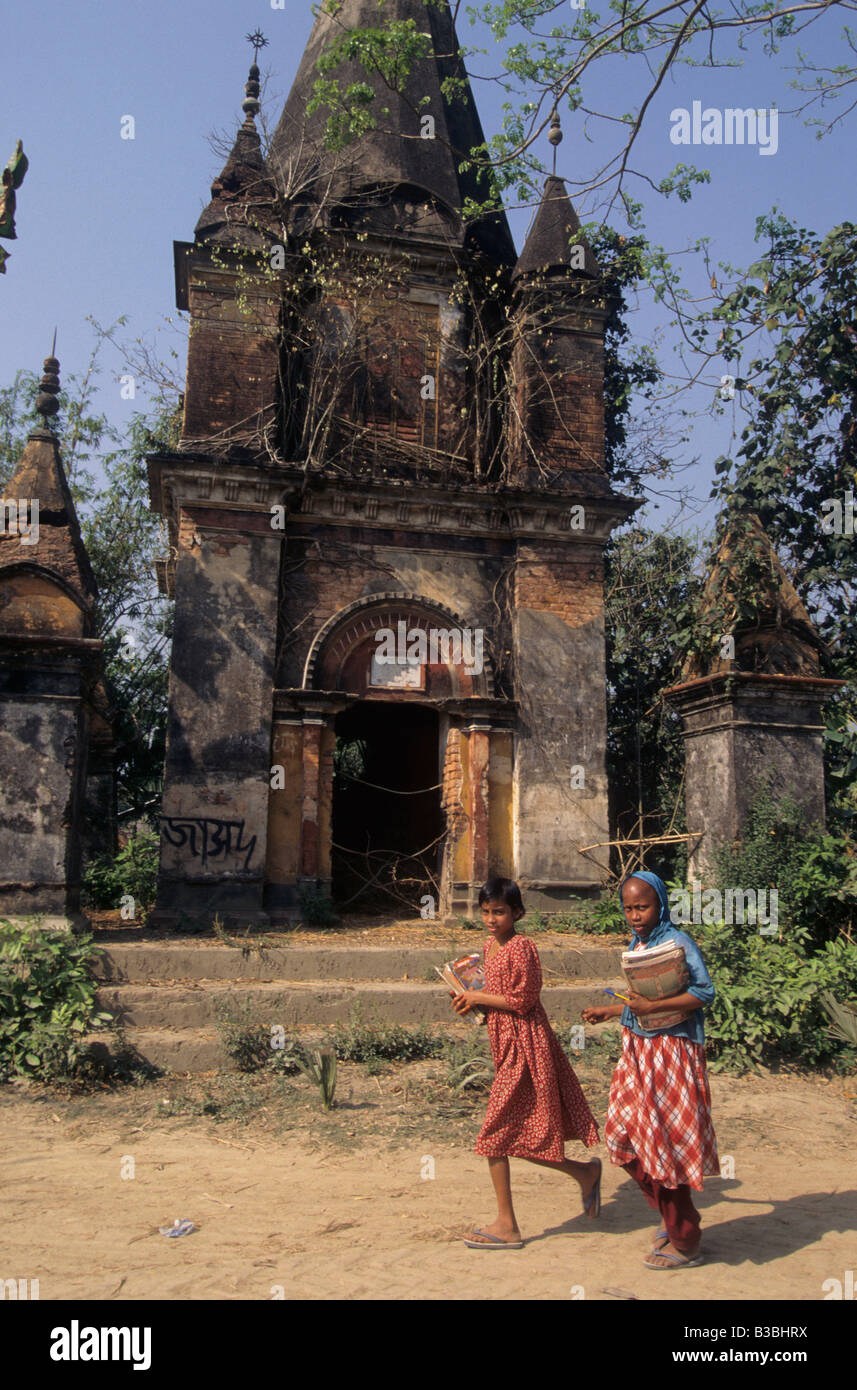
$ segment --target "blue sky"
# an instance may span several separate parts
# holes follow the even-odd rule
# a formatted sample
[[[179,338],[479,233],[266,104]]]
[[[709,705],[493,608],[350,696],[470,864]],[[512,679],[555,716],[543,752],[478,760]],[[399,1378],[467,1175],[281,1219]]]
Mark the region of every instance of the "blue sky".
[[[167,316],[175,315],[172,240],[188,240],[222,161],[206,141],[213,130],[232,137],[241,119],[240,105],[250,57],[244,34],[260,26],[270,41],[260,61],[270,75],[265,99],[269,118],[275,124],[312,24],[309,0],[286,0],[285,10],[273,10],[269,0],[144,0],[140,3],[73,4],[44,0],[37,7],[18,5],[4,16],[4,78],[0,90],[0,165],[21,137],[31,166],[18,198],[18,241],[2,243],[12,253],[5,277],[0,277],[0,385],[8,384],[18,368],[40,369],[56,324],[62,371],[83,372],[93,343],[87,314],[108,325],[121,314],[129,315],[128,336],[153,338]],[[714,261],[747,264],[759,253],[752,240],[757,216],[774,205],[809,228],[822,232],[854,214],[854,136],[847,124],[819,142],[799,117],[779,116],[779,151],[768,158],[750,146],[681,148],[670,143],[670,110],[699,101],[718,108],[794,106],[784,66],[794,55],[766,59],[757,41],[749,45],[742,67],[706,71],[684,67],[667,79],[649,111],[634,163],[656,179],[680,160],[710,169],[712,183],[697,190],[690,205],[663,200],[638,182],[630,186],[645,204],[648,234],[678,256],[700,236],[710,236]],[[720,376],[714,371],[686,404],[701,411],[683,458],[700,455],[701,465],[687,474],[701,507],[700,520],[711,521],[712,509],[705,506],[713,458],[731,450],[732,434],[743,422],[732,406],[716,419],[705,413]],[[606,130],[566,115],[556,172],[570,180],[590,179],[608,147]],[[641,70],[611,58],[585,87],[586,104],[619,116],[643,90]],[[119,360],[104,358],[98,405],[118,424],[143,402],[120,400]],[[645,342],[665,330],[660,356],[669,371],[677,370],[666,313],[643,303],[634,314],[633,330]],[[842,60],[835,15],[808,33],[802,44],[825,62]],[[487,134],[498,128],[500,95],[494,85],[476,79],[473,87]],[[510,220],[520,250],[531,213],[516,210]],[[707,277],[687,259],[686,278],[702,294]],[[462,43],[485,42],[485,36],[459,20]],[[121,120],[134,116],[135,139],[120,138]],[[470,62],[476,74],[492,66],[492,55]],[[653,522],[666,523],[672,508],[664,503]],[[593,207],[577,200],[584,219]]]

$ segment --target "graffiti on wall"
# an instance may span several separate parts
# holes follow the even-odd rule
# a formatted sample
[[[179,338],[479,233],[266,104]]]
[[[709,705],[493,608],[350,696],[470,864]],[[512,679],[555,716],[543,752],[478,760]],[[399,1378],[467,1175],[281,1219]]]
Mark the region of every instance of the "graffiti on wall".
[[[209,817],[161,816],[162,832],[167,843],[176,849],[187,850],[191,858],[200,859],[202,868],[206,868],[210,861],[220,861],[222,867],[231,854],[244,855],[243,871],[248,871],[256,843],[256,835],[243,844],[245,821],[216,819]]]

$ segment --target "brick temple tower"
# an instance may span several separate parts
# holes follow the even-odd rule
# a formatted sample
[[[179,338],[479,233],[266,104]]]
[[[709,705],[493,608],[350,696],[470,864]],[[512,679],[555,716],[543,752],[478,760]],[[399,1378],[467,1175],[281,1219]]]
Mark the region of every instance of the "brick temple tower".
[[[59,361],[49,356],[35,406],[44,423],[30,432],[22,456],[0,499],[0,869],[0,916],[41,915],[45,926],[66,926],[78,918],[81,862],[83,852],[114,848],[116,831],[112,728],[103,675],[103,644],[95,635],[96,586],[61,458],[58,437],[49,424],[58,409]]]
[[[165,923],[212,913],[260,924],[292,913],[314,893],[364,907],[434,899],[438,912],[471,908],[488,871],[517,876],[533,905],[555,907],[600,882],[599,866],[577,848],[607,838],[606,709],[602,572],[604,543],[636,504],[612,493],[604,468],[603,311],[597,268],[560,179],[551,176],[519,259],[503,213],[468,222],[465,207],[486,194],[461,161],[484,138],[446,2],[345,0],[335,20],[319,15],[268,152],[256,131],[259,68],[251,67],[242,126],[191,242],[176,244],[177,299],[191,319],[183,430],[178,451],[149,459],[152,506],[168,520],[173,553],[161,572],[176,600],[158,918]],[[306,116],[318,58],[345,29],[410,19],[427,38],[402,94],[378,91],[377,126],[337,151],[325,140],[325,112]],[[367,74],[347,61],[334,72],[342,91]]]

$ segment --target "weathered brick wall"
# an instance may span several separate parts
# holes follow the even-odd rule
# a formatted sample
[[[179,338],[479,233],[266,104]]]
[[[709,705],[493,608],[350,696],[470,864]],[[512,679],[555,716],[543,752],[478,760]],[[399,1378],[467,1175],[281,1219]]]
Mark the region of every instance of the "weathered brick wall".
[[[273,410],[276,402],[277,376],[277,353],[276,332],[280,305],[265,286],[254,292],[239,277],[196,268],[190,272],[189,299],[191,322],[182,438],[201,439],[238,425],[259,410]],[[247,310],[236,301],[242,290],[246,293]]]
[[[604,351],[600,321],[556,309],[541,317],[527,316],[521,319],[512,355],[512,389],[515,401],[510,432],[510,462],[514,470],[536,480],[541,465],[548,475],[558,470],[594,471],[603,469],[605,440],[603,389]]]
[[[417,538],[406,551],[398,546],[348,544],[347,533],[341,541],[325,536],[316,540],[287,537],[280,615],[280,651],[276,684],[287,689],[301,685],[304,665],[312,642],[323,624],[354,602],[373,593],[394,592],[412,594],[444,604],[474,626],[483,626],[488,641],[496,637],[497,616],[492,596],[503,562],[470,556],[435,558],[419,549]]]
[[[569,560],[567,546],[546,544],[536,549],[522,548],[514,576],[515,607],[558,614],[570,626],[574,627],[601,618],[603,611],[603,563],[598,559]]]

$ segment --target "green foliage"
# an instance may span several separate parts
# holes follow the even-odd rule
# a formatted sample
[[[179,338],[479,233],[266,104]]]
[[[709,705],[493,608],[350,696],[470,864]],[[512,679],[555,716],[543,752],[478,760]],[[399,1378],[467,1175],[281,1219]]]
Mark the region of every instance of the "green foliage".
[[[313,1049],[302,1056],[299,1062],[300,1070],[320,1089],[324,1110],[329,1110],[333,1107],[336,1084],[337,1068],[337,1059],[335,1053],[329,1050]]]
[[[645,833],[662,833],[670,826],[679,831],[685,830],[684,803],[680,792],[685,764],[680,719],[661,699],[661,690],[679,681],[683,656],[694,638],[701,585],[697,572],[698,546],[686,537],[663,535],[637,527],[612,538],[607,550],[607,586],[605,616],[607,647],[608,711],[607,764],[611,798],[611,830],[615,839],[632,832],[641,807],[646,815]],[[660,855],[666,873],[683,867],[684,848]]]
[[[99,953],[90,935],[73,935],[42,930],[37,924],[15,925],[0,918],[0,1080],[17,1074],[52,1083],[71,1079],[83,1068],[88,1048],[84,1041],[85,1034],[113,1021],[110,1015],[95,1010],[96,985],[89,970]]]
[[[582,901],[567,911],[528,913],[518,928],[528,934],[537,934],[543,932],[562,934],[588,934],[601,935],[619,932],[627,934],[628,930],[627,923],[615,895],[602,894],[598,899]]]
[[[231,1000],[217,1007],[217,1028],[224,1049],[239,1071],[250,1074],[264,1069],[285,1075],[296,1074],[300,1069],[302,1053],[300,1047],[294,1040],[283,1038],[283,1047],[275,1044],[275,1034],[270,1024],[259,1021],[249,1001],[235,1002]]]
[[[445,1065],[444,1081],[456,1097],[460,1096],[466,1091],[483,1094],[489,1090],[494,1078],[494,1069],[485,1029],[475,1029],[463,1039],[446,1037],[443,1041],[441,1056]]]
[[[810,949],[849,931],[857,918],[857,847],[851,838],[806,826],[805,812],[790,798],[772,798],[769,788],[762,788],[752,803],[740,841],[721,847],[716,855],[712,885],[722,890],[731,887],[777,890],[780,931],[793,942],[804,944]]]
[[[617,894],[605,893],[597,901],[584,904],[579,915],[577,930],[597,935],[618,933],[627,937],[630,929]]]
[[[378,117],[389,119],[389,108],[376,106],[374,87],[360,80],[343,87],[338,77],[330,76],[344,63],[358,63],[368,76],[380,76],[383,88],[398,92],[404,89],[410,71],[431,49],[431,35],[419,30],[412,19],[399,21],[387,19],[382,27],[342,31],[325,49],[317,63],[318,76],[306,111],[310,116],[317,110],[327,110],[325,141],[328,148],[338,150],[367,131],[378,127]],[[328,9],[335,8],[328,0]]]
[[[850,1007],[844,1006],[828,991],[823,991],[820,995],[820,1001],[827,1016],[831,1022],[830,1031],[833,1036],[857,1049],[857,1007]]]
[[[829,991],[839,999],[857,1002],[857,944],[843,940],[826,942],[820,951],[808,952],[804,940],[789,936],[779,942],[762,936],[750,925],[696,925],[694,932],[717,991],[714,1004],[706,1009],[706,1042],[712,1070],[740,1070],[784,1061],[805,1066],[835,1065],[841,1069],[851,1069],[857,1061],[857,1050],[830,1033],[823,1000]]]
[[[84,374],[64,373],[57,424],[58,443],[99,592],[95,635],[104,641],[108,699],[117,737],[117,790],[120,813],[144,814],[160,794],[163,773],[172,602],[158,593],[153,560],[167,550],[164,521],[149,509],[145,457],[148,452],[175,446],[179,428],[178,393],[162,378],[149,413],[136,412],[123,432],[93,409],[99,373],[98,356],[107,341],[115,347],[115,328],[124,324],[122,319],[107,331],[94,324],[98,339]],[[0,493],[16,467],[30,430],[45,423],[33,410],[39,378],[30,372],[18,371],[11,386],[0,390]]]
[[[857,674],[857,632],[852,618],[857,580],[857,550],[852,537],[822,527],[828,515],[822,504],[835,498],[844,503],[845,490],[854,483],[854,438],[857,427],[857,227],[849,222],[838,225],[822,238],[773,211],[757,221],[757,238],[766,248],[736,289],[724,297],[713,316],[713,326],[719,330],[718,349],[736,377],[736,388],[749,415],[736,460],[721,459],[715,493],[725,500],[731,514],[749,508],[757,513],[830,649],[831,674],[852,678]],[[701,343],[705,329],[695,334]]]
[[[365,1063],[370,1071],[377,1070],[387,1061],[414,1061],[439,1055],[443,1049],[443,1040],[423,1026],[413,1029],[375,1017],[370,1023],[365,1018],[361,1007],[358,1003],[351,1011],[348,1023],[336,1023],[331,1034],[331,1042],[339,1059]]]
[[[844,1007],[857,998],[857,947],[850,934],[857,902],[857,855],[850,839],[806,826],[804,813],[790,798],[773,799],[768,788],[760,791],[752,804],[741,840],[719,850],[711,883],[722,892],[729,888],[778,891],[778,937],[762,936],[754,922],[698,924],[691,929],[705,959],[718,995],[706,1014],[706,1038],[714,1069],[739,1069],[782,1061],[808,1066],[853,1067],[857,1054],[842,1036],[829,1030],[826,1003],[830,994]]]
[[[83,901],[97,908],[119,908],[121,897],[130,894],[135,900],[135,918],[142,911],[143,917],[153,905],[156,899],[159,862],[159,837],[154,831],[147,828],[130,837],[115,856],[104,854],[90,862],[83,876]]]
[[[298,898],[303,920],[308,926],[325,927],[337,925],[338,919],[334,909],[332,899],[315,888],[304,885],[299,888]]]

